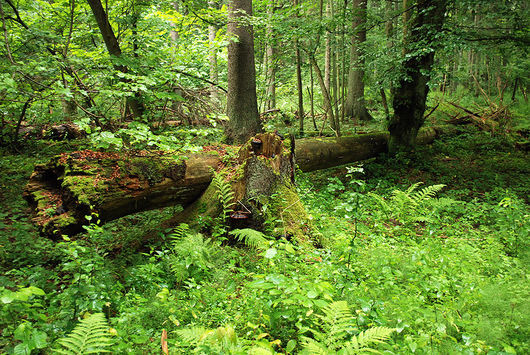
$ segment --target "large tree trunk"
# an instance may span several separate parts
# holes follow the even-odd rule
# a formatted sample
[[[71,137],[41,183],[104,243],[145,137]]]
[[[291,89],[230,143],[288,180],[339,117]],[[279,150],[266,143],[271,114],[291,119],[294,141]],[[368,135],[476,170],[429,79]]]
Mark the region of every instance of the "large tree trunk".
[[[403,64],[404,76],[394,89],[393,98],[394,114],[389,123],[390,138],[389,143],[389,152],[394,153],[401,150],[411,150],[414,146],[419,128],[423,125],[430,74],[434,61],[434,48],[430,50],[421,52],[406,59]],[[409,22],[410,26],[405,43],[408,47],[409,54],[415,48],[409,48],[421,42],[421,46],[434,47],[436,38],[442,27],[447,1],[418,0],[413,18]]]
[[[365,72],[364,67],[365,63],[363,46],[366,41],[366,24],[367,0],[354,0],[353,5],[354,14],[353,19],[353,27],[354,35],[352,36],[351,57],[351,65],[348,78],[348,88],[347,99],[345,103],[345,116],[351,118],[366,121],[373,119],[365,107],[364,90],[364,78]]]
[[[254,47],[253,33],[251,25],[246,24],[245,17],[252,16],[252,0],[231,0],[229,4],[229,21],[227,30],[229,37],[234,36],[238,38],[237,42],[232,40],[228,47],[228,83],[227,106],[227,113],[229,120],[226,132],[227,137],[230,142],[237,143],[242,143],[255,134],[262,131],[261,124],[259,117],[257,104],[255,74]]]
[[[117,39],[109,22],[108,17],[102,5],[100,0],[88,0],[88,1],[101,33],[107,49],[110,55],[116,57],[120,57],[122,53]],[[144,111],[144,107],[142,103],[140,94],[135,93],[134,96],[127,98],[127,103],[129,108],[133,114],[134,117],[141,117]],[[125,66],[115,64],[114,67],[123,73],[127,73],[129,69]],[[123,78],[120,81],[127,82],[127,79]]]
[[[87,224],[86,215],[95,214],[103,222],[141,211],[179,204],[185,207],[197,200],[209,186],[214,170],[218,170],[226,152],[224,148],[211,148],[206,152],[189,155],[173,155],[139,152],[126,154],[83,151],[58,155],[46,164],[36,166],[23,195],[35,211],[34,221],[43,235],[57,237],[63,234],[73,234],[82,230],[82,225]],[[339,138],[309,138],[297,140],[295,152],[296,162],[304,172],[331,167],[377,156],[387,150],[388,133],[382,132]],[[242,166],[243,176],[249,176],[244,184],[246,192],[249,183],[257,189],[271,189],[266,181],[271,175],[268,166],[278,168],[282,176],[292,177],[294,162],[287,162],[285,157],[292,158],[289,150],[278,148],[278,141],[269,135],[258,136],[262,142],[263,150],[252,155],[248,149],[250,143],[245,144],[239,154],[239,160],[236,166]],[[438,135],[447,130],[430,128],[421,131],[417,143],[430,143]],[[248,199],[249,191],[242,195],[243,188],[236,189],[237,199]],[[233,176],[238,176],[240,171],[235,169]],[[264,163],[266,167],[260,170]]]

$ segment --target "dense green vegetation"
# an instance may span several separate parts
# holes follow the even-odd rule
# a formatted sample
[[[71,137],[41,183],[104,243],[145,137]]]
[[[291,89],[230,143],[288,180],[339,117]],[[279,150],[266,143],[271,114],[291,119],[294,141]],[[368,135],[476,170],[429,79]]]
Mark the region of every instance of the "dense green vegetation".
[[[351,354],[380,352],[386,354],[530,354],[530,187],[528,78],[529,6],[525,1],[458,0],[314,1],[306,0],[153,1],[141,0],[0,0],[1,33],[0,67],[0,354],[81,354],[109,352],[119,354]],[[220,143],[233,142],[229,130],[251,137],[259,125],[277,139],[348,135],[385,130],[408,149],[396,149],[362,162],[307,173],[296,171],[296,187],[276,190],[261,208],[265,220],[258,229],[229,227],[228,217],[236,204],[230,178],[244,170],[221,170],[236,161],[238,146],[225,146],[219,171],[213,173],[212,185],[221,211],[218,216],[200,215],[177,226],[167,221],[183,210],[179,205],[138,213],[102,224],[98,213],[87,214],[83,232],[52,239],[41,236],[22,192],[37,164],[45,163],[58,154],[81,151],[123,154],[146,151],[178,158],[190,152],[216,153]],[[257,89],[248,111],[239,95],[228,101],[224,89],[250,91],[230,81],[229,45],[238,46],[226,25],[242,12],[229,10],[229,4],[252,5],[254,14],[238,21],[255,32],[239,36],[255,46],[243,54],[255,61],[255,76],[247,59],[244,72],[232,67],[250,88],[255,80]],[[414,146],[417,127],[451,124],[453,129],[429,145]],[[133,174],[146,170],[149,187],[163,178],[143,153]],[[301,219],[280,213],[296,209],[305,220],[294,228],[285,225]],[[47,218],[64,213],[63,205],[41,211]],[[229,117],[233,110],[248,127]]]
[[[384,345],[370,344],[389,353],[473,353],[481,351],[493,353],[528,353],[530,329],[528,317],[530,220],[528,206],[530,165],[526,154],[515,150],[506,137],[468,129],[417,151],[414,161],[407,157],[388,161],[382,158],[360,164],[298,176],[298,187],[322,239],[323,248],[294,244],[284,238],[271,239],[267,234],[244,236],[248,242],[228,243],[225,237],[210,238],[182,227],[175,230],[156,230],[159,223],[173,212],[173,208],[130,216],[103,226],[92,224],[81,237],[56,242],[36,236],[20,193],[34,164],[56,153],[79,148],[78,144],[43,141],[25,149],[24,153],[2,158],[1,293],[2,346],[6,352],[58,347],[57,339],[66,336],[87,312],[104,312],[112,330],[108,335],[115,353],[155,353],[160,350],[160,338],[165,328],[170,353],[252,353],[257,347],[282,352],[298,352],[312,342],[318,342],[326,354],[341,349],[349,337],[377,326],[396,329]],[[161,235],[143,246],[141,252],[127,247],[150,230]],[[441,192],[432,186],[445,184]]]

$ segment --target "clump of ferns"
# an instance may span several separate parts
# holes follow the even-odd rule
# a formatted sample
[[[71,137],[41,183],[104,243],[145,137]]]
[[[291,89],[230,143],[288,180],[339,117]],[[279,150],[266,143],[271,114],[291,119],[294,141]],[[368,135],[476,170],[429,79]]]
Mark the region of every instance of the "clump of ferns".
[[[209,270],[213,267],[213,262],[214,246],[210,239],[205,238],[202,234],[191,230],[188,224],[183,223],[176,227],[170,235],[170,252],[168,256],[169,267],[177,282],[179,283],[189,278],[198,278],[206,275]]]
[[[60,347],[52,351],[56,354],[75,355],[106,353],[111,353],[110,348],[113,344],[110,329],[103,313],[95,313],[81,320],[68,336],[62,338],[57,341]]]
[[[392,193],[390,198],[386,199],[381,196],[371,192],[368,194],[375,199],[388,219],[395,218],[399,223],[416,222],[431,222],[430,218],[425,215],[425,203],[434,198],[436,194],[447,185],[441,184],[427,186],[421,189],[418,189],[422,182],[419,182],[412,185],[404,191],[396,189]]]
[[[314,337],[303,337],[303,353],[308,354],[320,354],[324,355],[337,354],[350,354],[379,353],[375,346],[385,343],[396,329],[384,327],[373,327],[359,333],[357,329],[356,320],[351,311],[346,301],[339,301],[331,303],[322,309],[323,314],[318,315],[317,329],[309,329]]]
[[[210,329],[199,326],[185,328],[177,330],[176,333],[181,341],[180,345],[194,353],[209,354],[242,354],[263,355],[276,354],[271,345],[267,341],[263,340],[258,343],[239,338],[232,326],[228,325],[219,327],[215,329]]]
[[[219,202],[221,207],[221,211],[220,218],[222,223],[226,224],[227,219],[234,208],[235,204],[234,197],[234,193],[230,184],[226,179],[225,174],[218,172],[214,172],[212,183],[216,191],[216,196]]]

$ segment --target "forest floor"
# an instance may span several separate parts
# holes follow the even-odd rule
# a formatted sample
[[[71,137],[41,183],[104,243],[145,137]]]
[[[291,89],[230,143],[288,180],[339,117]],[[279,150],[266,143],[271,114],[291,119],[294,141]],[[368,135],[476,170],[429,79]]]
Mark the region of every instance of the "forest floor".
[[[161,336],[166,329],[169,353],[297,353],[317,348],[328,354],[348,346],[353,336],[378,326],[395,330],[383,343],[365,344],[388,354],[425,353],[429,354],[472,353],[530,353],[530,207],[530,161],[527,153],[516,150],[508,138],[467,128],[457,135],[448,136],[416,151],[412,156],[384,157],[342,167],[298,175],[297,187],[323,244],[321,248],[294,244],[286,238],[268,238],[267,246],[255,248],[227,240],[227,236],[219,232],[213,236],[184,229],[160,230],[159,224],[177,211],[178,207],[140,213],[103,225],[91,224],[81,236],[54,241],[39,237],[31,222],[28,206],[22,198],[23,188],[36,163],[47,161],[54,154],[83,148],[85,143],[41,141],[25,148],[21,154],[6,154],[0,161],[0,350],[9,353],[61,347],[56,340],[67,335],[86,312],[104,312],[110,325],[113,353],[151,354],[160,352]],[[148,232],[158,235],[139,251],[128,247]],[[271,231],[281,228],[281,217],[270,221]],[[216,221],[200,221],[211,230]]]

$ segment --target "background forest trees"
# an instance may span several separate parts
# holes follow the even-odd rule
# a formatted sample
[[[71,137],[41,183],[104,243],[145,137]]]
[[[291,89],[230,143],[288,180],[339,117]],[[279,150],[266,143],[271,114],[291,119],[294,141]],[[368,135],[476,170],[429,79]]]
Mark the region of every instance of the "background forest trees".
[[[388,115],[394,116],[389,128],[395,137],[409,136],[396,122],[404,122],[400,117],[415,117],[411,136],[423,121],[424,105],[400,105],[411,98],[399,97],[405,84],[416,81],[410,66],[416,66],[431,91],[457,95],[464,90],[498,104],[520,98],[527,101],[528,81],[528,4],[524,1],[455,0],[441,3],[436,1],[296,1],[253,1],[254,15],[242,17],[254,28],[254,48],[255,68],[249,60],[237,86],[241,90],[256,75],[258,112],[267,111],[287,122],[299,135],[320,133],[337,135],[354,130],[358,120],[377,118],[374,127],[386,128]],[[162,1],[116,0],[107,2],[66,0],[52,1],[3,0],[1,4],[2,30],[0,100],[1,120],[0,127],[2,145],[17,143],[21,127],[71,121],[99,135],[105,131],[110,143],[124,134],[115,132],[131,125],[146,124],[152,128],[170,120],[191,124],[224,121],[228,72],[228,47],[242,47],[248,39],[227,34],[229,3],[210,1]],[[422,16],[428,19],[433,6],[439,10],[438,24],[421,23]],[[256,122],[255,108],[244,109],[240,98],[233,96],[238,103],[228,105],[246,112]],[[416,60],[428,57],[428,65],[412,64]],[[393,140],[406,145],[412,142],[411,138]],[[304,119],[312,123],[312,129],[304,130]],[[436,105],[426,102],[427,110]],[[295,130],[294,119],[301,120]]]

